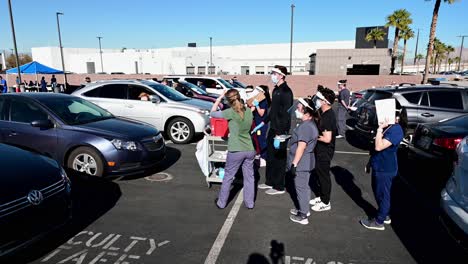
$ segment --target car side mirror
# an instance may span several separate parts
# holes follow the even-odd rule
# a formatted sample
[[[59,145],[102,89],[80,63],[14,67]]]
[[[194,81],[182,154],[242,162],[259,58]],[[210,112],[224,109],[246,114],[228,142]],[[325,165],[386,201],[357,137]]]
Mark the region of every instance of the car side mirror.
[[[43,129],[49,129],[54,127],[54,123],[51,120],[47,119],[45,120],[35,120],[31,122],[31,126],[36,127]]]
[[[161,99],[157,96],[153,95],[150,95],[150,101],[153,103],[157,104],[161,103]]]

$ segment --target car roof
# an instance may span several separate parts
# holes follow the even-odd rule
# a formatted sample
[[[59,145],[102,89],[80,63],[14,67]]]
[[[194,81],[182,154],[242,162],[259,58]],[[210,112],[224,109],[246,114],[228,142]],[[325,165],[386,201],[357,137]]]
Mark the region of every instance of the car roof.
[[[400,92],[426,91],[433,90],[447,89],[448,90],[462,90],[468,91],[468,87],[448,85],[444,84],[445,85],[424,85],[402,86],[390,87],[372,88],[367,90],[370,91],[380,91],[393,93]]]
[[[188,78],[211,79],[222,79],[221,77],[217,76],[209,76],[191,75],[167,75],[169,76],[164,76],[163,79],[180,78]]]

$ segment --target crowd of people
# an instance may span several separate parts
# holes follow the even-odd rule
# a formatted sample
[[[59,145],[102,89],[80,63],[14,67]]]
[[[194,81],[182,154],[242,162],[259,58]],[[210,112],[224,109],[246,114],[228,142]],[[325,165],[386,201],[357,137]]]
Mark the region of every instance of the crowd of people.
[[[333,90],[319,85],[315,95],[294,101],[293,91],[286,82],[287,70],[285,66],[275,66],[271,72],[271,82],[275,85],[270,97],[268,86],[261,86],[266,98],[260,102],[255,99],[251,105],[241,99],[239,92],[235,89],[226,90],[218,97],[211,110],[211,117],[227,119],[229,128],[228,151],[221,188],[215,202],[217,208],[222,209],[226,207],[232,183],[238,170],[242,168],[244,187],[244,205],[249,209],[254,209],[255,188],[264,189],[268,195],[280,195],[286,193],[286,179],[292,179],[294,183],[294,207],[290,211],[290,220],[306,226],[311,211],[320,212],[331,210],[331,197],[332,183],[330,175],[330,167],[334,156],[336,139],[344,137],[346,130],[345,117],[349,107],[350,93],[346,86],[346,80],[338,81],[338,99]],[[396,152],[399,144],[403,138],[403,131],[398,122],[398,112],[395,112],[396,123],[389,126],[390,120],[381,123],[376,133],[368,165],[363,164],[372,174],[372,185],[378,206],[377,215],[373,218],[364,218],[360,222],[364,227],[374,230],[385,230],[384,224],[390,224],[390,190],[398,169]],[[255,187],[254,166],[256,158],[266,160],[265,182]],[[218,106],[225,98],[231,107],[222,111],[218,111]],[[292,115],[297,119],[298,125],[290,132]],[[318,188],[313,199],[312,197],[311,184]],[[336,114],[332,107],[337,98],[338,104]]]
[[[25,89],[38,91],[41,92],[48,92],[48,83],[43,75],[40,80],[36,81],[30,80],[29,82],[20,80],[19,76],[17,76],[15,82],[15,86],[9,90],[8,85],[5,79],[0,75],[0,82],[1,86],[0,93],[17,92],[21,92],[21,87],[24,87]],[[58,84],[56,77],[53,74],[50,80],[50,86],[53,92],[57,93],[64,92],[64,87]]]

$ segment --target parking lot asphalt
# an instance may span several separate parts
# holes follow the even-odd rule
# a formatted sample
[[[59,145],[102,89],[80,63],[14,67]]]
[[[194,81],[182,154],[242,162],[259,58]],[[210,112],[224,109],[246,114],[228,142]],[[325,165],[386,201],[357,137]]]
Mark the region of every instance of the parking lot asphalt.
[[[129,263],[344,263],[453,263],[468,259],[466,253],[455,244],[439,223],[436,208],[425,203],[421,196],[399,179],[395,181],[392,200],[392,224],[386,227],[386,231],[371,231],[363,228],[359,223],[360,218],[373,213],[376,207],[372,192],[370,176],[362,170],[368,159],[367,153],[353,147],[344,140],[337,140],[336,154],[332,163],[332,211],[318,213],[312,212],[308,225],[303,226],[289,221],[289,209],[294,207],[289,193],[270,197],[259,189],[254,210],[248,210],[240,203],[241,199],[236,195],[224,210],[217,209],[213,203],[221,185],[215,184],[209,189],[194,156],[196,145],[168,145],[168,157],[157,170],[144,174],[110,180],[72,174],[74,207],[74,216],[70,224],[62,228],[39,243],[22,251],[8,263]],[[165,181],[150,181],[144,177],[158,172],[168,173],[173,179]],[[260,183],[264,183],[264,168],[260,168]]]

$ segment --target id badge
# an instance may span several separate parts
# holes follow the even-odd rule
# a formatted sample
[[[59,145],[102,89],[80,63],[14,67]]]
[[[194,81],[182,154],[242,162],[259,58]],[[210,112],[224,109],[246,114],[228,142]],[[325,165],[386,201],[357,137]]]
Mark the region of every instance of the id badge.
[[[261,130],[257,130],[257,136],[260,136],[261,134]]]

